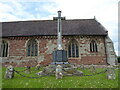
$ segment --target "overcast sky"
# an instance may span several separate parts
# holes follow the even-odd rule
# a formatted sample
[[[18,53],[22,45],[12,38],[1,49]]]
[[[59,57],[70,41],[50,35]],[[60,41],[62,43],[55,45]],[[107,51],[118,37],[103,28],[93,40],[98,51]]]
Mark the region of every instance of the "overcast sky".
[[[110,37],[114,43],[116,53],[118,56],[118,1],[120,0],[0,0],[0,22],[13,21],[30,20],[41,20],[53,19],[53,16],[57,16],[57,11],[60,10],[62,11],[62,16],[65,16],[67,20],[68,19],[89,19],[94,18],[94,15],[98,21],[108,30],[108,33]]]

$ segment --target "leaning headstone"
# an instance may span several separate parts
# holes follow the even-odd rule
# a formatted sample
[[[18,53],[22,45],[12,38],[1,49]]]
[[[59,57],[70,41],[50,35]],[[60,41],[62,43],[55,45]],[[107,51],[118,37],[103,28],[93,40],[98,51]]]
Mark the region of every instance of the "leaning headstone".
[[[80,67],[81,70],[84,70],[85,68],[83,64],[81,64]]]
[[[56,74],[56,79],[62,79],[63,75],[62,70],[62,66],[61,65],[57,65],[56,68],[56,72],[55,76]]]
[[[7,67],[6,70],[4,78],[7,79],[12,79],[14,76],[14,69],[12,65],[11,65]]]
[[[28,73],[29,75],[30,71],[30,66],[26,66],[25,74],[26,73]]]
[[[96,69],[94,65],[92,65],[94,64],[90,65],[89,69],[91,73],[95,73],[96,71]]]
[[[83,76],[83,72],[78,70],[73,74],[79,76]]]
[[[40,68],[40,64],[37,64],[36,66],[36,70],[39,70]]]
[[[41,71],[35,74],[42,76],[43,75],[47,75],[43,72],[45,71]]]
[[[76,70],[77,69],[77,65],[75,64],[71,67],[74,68]]]
[[[111,66],[110,65],[107,69],[106,75],[107,79],[112,80],[116,78],[115,71],[115,69]]]

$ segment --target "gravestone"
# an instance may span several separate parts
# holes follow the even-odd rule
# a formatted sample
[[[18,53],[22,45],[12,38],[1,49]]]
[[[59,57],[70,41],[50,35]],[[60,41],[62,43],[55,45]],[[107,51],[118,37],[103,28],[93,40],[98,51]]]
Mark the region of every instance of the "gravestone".
[[[26,73],[28,73],[29,75],[30,71],[30,66],[26,66],[25,74]]]
[[[112,66],[108,66],[106,74],[107,79],[112,80],[116,78],[115,71],[115,70]]]
[[[7,67],[6,70],[4,78],[7,79],[12,79],[14,76],[14,69],[12,65],[11,65]]]
[[[80,67],[81,70],[84,70],[85,68],[83,64],[81,64]]]
[[[40,64],[37,64],[36,66],[36,70],[39,70],[40,68]]]
[[[91,73],[95,73],[96,71],[96,69],[94,65],[92,65],[94,64],[90,65],[89,69]]]
[[[63,75],[62,66],[61,65],[57,65],[56,70],[55,76],[56,74],[56,79],[62,79]]]

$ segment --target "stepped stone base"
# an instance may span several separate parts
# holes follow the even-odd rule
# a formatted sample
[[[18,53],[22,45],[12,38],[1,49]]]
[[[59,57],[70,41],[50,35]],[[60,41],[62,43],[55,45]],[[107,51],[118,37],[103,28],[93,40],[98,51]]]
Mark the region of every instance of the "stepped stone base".
[[[61,64],[62,68],[62,74],[65,75],[69,76],[70,75],[75,75],[82,76],[83,74],[83,72],[76,69],[78,68],[74,65],[70,64]],[[37,75],[55,75],[56,68],[57,64],[50,64],[50,65],[45,67],[43,70],[43,71],[38,72]]]

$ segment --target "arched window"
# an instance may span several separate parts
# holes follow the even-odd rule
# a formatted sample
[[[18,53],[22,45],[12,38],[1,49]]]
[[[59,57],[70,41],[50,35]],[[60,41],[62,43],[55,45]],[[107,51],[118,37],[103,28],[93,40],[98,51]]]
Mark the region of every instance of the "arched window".
[[[6,41],[2,41],[1,45],[0,46],[0,57],[7,57],[8,51],[8,43]]]
[[[38,54],[38,48],[37,43],[35,39],[32,39],[28,41],[27,46],[27,56],[37,56]]]
[[[79,49],[77,44],[75,43],[70,43],[68,47],[68,57],[79,57]]]
[[[90,44],[90,52],[97,52],[98,50],[97,49],[97,45],[95,41],[93,39]]]

